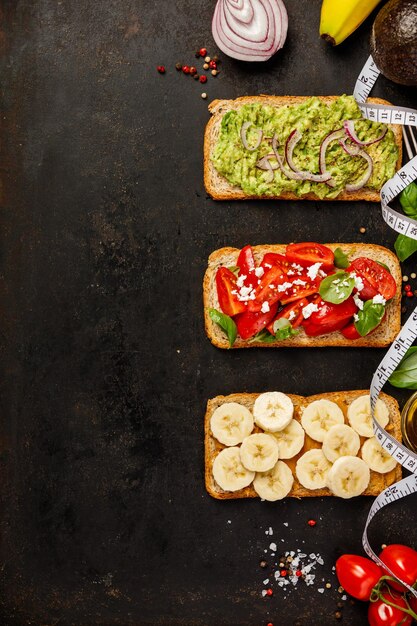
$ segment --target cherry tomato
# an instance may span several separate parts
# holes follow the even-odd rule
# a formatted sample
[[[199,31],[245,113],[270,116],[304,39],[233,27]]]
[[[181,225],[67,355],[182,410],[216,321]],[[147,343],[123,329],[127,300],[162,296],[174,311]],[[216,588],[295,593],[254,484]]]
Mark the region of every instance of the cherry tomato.
[[[350,323],[346,327],[342,328],[341,332],[344,337],[350,340],[354,340],[360,338],[361,336],[358,332],[354,324],[354,322]]]
[[[286,256],[289,261],[304,266],[309,266],[318,262],[322,264],[322,269],[331,269],[334,265],[334,255],[332,250],[325,246],[317,243],[307,242],[308,243],[289,244],[286,249]]]
[[[401,624],[403,626],[410,626],[413,621],[412,617],[398,608],[386,604],[383,600],[380,599],[375,602],[370,602],[368,610],[368,621],[370,626],[397,626]],[[387,600],[405,609],[409,609],[403,596],[395,593],[383,593]]]
[[[334,331],[339,330],[346,326],[350,321],[357,309],[352,296],[340,304],[336,304],[325,302],[319,297],[315,298],[314,303],[318,305],[318,310],[313,312],[310,317],[303,321],[303,326],[305,331],[308,336],[317,336],[330,333]]]
[[[280,297],[280,302],[284,305],[316,293],[318,292],[320,283],[317,281],[313,281],[305,274],[301,274],[303,275],[296,276],[295,280],[291,280],[292,277],[287,277],[287,282],[292,282],[292,286],[282,293]],[[305,283],[304,285],[297,284],[297,279]]]
[[[274,322],[279,319],[284,318],[289,320],[293,328],[299,327],[302,322],[303,318],[302,313],[302,308],[308,304],[308,300],[304,298],[287,306],[282,309],[271,323],[267,327],[271,334],[275,334],[273,328]],[[294,313],[294,316],[291,314]]]
[[[241,249],[236,264],[239,268],[239,275],[245,275],[246,279],[244,281],[245,286],[256,287],[258,283],[258,278],[255,273],[255,267],[256,267],[252,249],[251,245],[248,245]]]
[[[289,267],[290,263],[285,256],[277,253],[266,253],[263,258],[261,265],[262,267],[267,268],[268,265],[275,266],[279,266],[284,270],[282,271],[287,271]]]
[[[247,311],[237,316],[235,320],[240,337],[245,340],[250,338],[262,330],[271,323],[275,316],[278,308],[278,302],[270,306],[270,311],[266,313]]]
[[[216,281],[217,291],[220,307],[224,313],[232,317],[247,310],[244,302],[240,302],[237,297],[237,294],[233,294],[232,291],[237,291],[236,278],[234,274],[230,270],[225,267],[220,267],[216,274]]]
[[[274,266],[267,271],[266,271],[255,291],[255,299],[248,302],[248,310],[253,312],[260,311],[263,303],[267,302],[270,306],[276,302],[281,298],[282,292],[278,291],[277,287],[285,282],[286,276],[285,274],[279,266]]]
[[[417,582],[417,552],[410,547],[398,544],[392,544],[383,549],[379,557],[391,570],[395,576],[412,586]],[[387,580],[388,584],[393,588],[400,592],[407,591],[405,587],[398,582]]]
[[[345,554],[340,557],[336,562],[336,573],[341,586],[352,596],[357,599],[366,601],[370,598],[372,590],[384,574],[383,569],[371,560],[365,557],[357,555]]]
[[[352,262],[347,271],[354,272],[364,281],[364,288],[360,293],[361,299],[366,300],[373,298],[375,295],[380,294],[387,300],[392,299],[396,293],[397,287],[396,283],[392,275],[383,267],[371,259],[364,257],[359,257]]]

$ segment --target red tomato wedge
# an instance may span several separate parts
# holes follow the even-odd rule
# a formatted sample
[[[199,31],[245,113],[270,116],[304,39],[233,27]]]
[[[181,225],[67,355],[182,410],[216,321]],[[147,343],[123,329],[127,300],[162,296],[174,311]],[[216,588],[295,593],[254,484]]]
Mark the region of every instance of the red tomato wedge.
[[[256,266],[251,245],[248,245],[241,249],[236,264],[239,268],[239,275],[245,275],[246,277],[244,281],[244,285],[255,287],[258,282],[258,278],[255,273]]]
[[[255,291],[255,299],[248,302],[248,310],[253,312],[260,311],[263,303],[267,302],[270,306],[279,300],[283,293],[278,291],[277,287],[285,282],[287,276],[279,266],[274,266],[267,271],[266,271]]]
[[[365,257],[359,257],[352,262],[348,268],[348,272],[354,272],[364,281],[364,289],[359,292],[361,299],[366,300],[370,299],[379,294],[383,296],[385,300],[389,300],[393,298],[396,292],[397,288],[396,282],[390,272],[373,260]]]
[[[347,300],[340,304],[335,304],[322,301],[320,297],[316,298],[313,302],[318,306],[318,310],[313,312],[309,317],[303,321],[303,326],[305,331],[308,336],[318,336],[330,333],[343,328],[350,322],[357,309],[352,296],[350,296]]]
[[[243,313],[246,309],[245,303],[239,301],[237,295],[232,293],[232,291],[237,291],[236,278],[234,274],[230,270],[225,267],[220,267],[216,274],[216,281],[217,291],[220,307],[225,314],[232,317],[240,313]]]
[[[361,336],[356,329],[354,322],[353,322],[342,328],[341,332],[344,337],[350,340],[352,340],[359,339]]]
[[[263,268],[270,269],[266,266],[270,265],[273,266],[280,266],[286,272],[290,264],[287,258],[283,255],[276,253],[266,253],[263,258],[261,265]]]
[[[302,308],[308,304],[308,299],[303,298],[283,308],[278,314],[273,321],[269,324],[267,328],[271,334],[275,334],[273,328],[275,321],[279,319],[284,318],[289,320],[293,328],[298,328],[301,324],[303,319],[302,312]]]
[[[308,296],[317,293],[320,285],[319,281],[312,281],[306,274],[302,274],[294,279],[288,276],[286,282],[292,282],[292,286],[282,293],[280,299],[281,303],[284,305]],[[297,284],[297,281],[301,281],[305,284]]]
[[[334,265],[334,255],[331,249],[321,244],[310,242],[305,243],[289,244],[286,249],[286,256],[288,261],[299,264],[304,267],[312,265],[316,263],[322,263],[322,270],[331,269]]]
[[[269,313],[247,311],[237,316],[235,320],[239,334],[242,339],[249,339],[269,325],[271,321],[276,315],[278,307],[278,303],[276,303],[271,305]]]

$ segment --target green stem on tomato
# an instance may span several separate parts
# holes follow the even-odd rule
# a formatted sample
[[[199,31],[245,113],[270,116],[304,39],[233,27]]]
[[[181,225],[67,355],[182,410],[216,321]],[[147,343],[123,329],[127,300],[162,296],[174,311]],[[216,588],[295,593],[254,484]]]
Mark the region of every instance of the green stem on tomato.
[[[417,615],[411,608],[407,601],[408,600],[404,600],[409,608],[407,609],[396,604],[392,602],[383,596],[381,592],[379,599],[381,599],[384,603],[405,613],[411,616],[415,620],[417,620]]]

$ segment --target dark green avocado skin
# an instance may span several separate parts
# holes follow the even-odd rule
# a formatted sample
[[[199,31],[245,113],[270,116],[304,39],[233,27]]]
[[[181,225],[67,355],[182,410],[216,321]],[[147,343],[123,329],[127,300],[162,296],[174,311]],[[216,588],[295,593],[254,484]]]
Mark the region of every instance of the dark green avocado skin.
[[[417,85],[417,0],[390,0],[379,12],[373,25],[370,43],[372,56],[377,66],[383,75],[394,82],[404,85]]]

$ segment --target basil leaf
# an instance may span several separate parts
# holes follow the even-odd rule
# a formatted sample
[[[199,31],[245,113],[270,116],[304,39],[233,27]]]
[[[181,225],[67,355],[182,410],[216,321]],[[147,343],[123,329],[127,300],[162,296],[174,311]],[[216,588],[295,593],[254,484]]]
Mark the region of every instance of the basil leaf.
[[[387,381],[392,385],[399,388],[417,389],[417,347],[410,347],[407,351],[399,365]]]
[[[335,274],[329,276],[322,280],[319,290],[319,294],[324,301],[339,304],[345,301],[351,294],[355,285],[355,280],[348,272],[340,271]]]
[[[415,252],[417,251],[417,240],[412,239],[404,235],[400,234],[397,238],[394,245],[396,253],[400,261],[404,261]]]
[[[276,337],[269,332],[268,330],[264,329],[263,330],[259,332],[250,339],[249,338],[249,343],[258,342],[268,343],[272,343],[276,341]]]
[[[283,340],[295,335],[299,334],[300,331],[296,329],[293,329],[291,324],[289,320],[285,318],[280,318],[274,322],[273,329],[275,333],[275,338],[278,340]]]
[[[385,263],[378,261],[376,261],[377,263],[391,274],[391,270],[390,269]]]
[[[346,269],[349,265],[350,263],[347,255],[343,252],[341,248],[337,248],[334,252],[334,264],[337,268]]]
[[[219,311],[215,309],[211,308],[209,311],[209,315],[212,320],[225,331],[228,338],[230,347],[232,347],[236,339],[237,335],[237,328],[236,324],[232,318]]]
[[[417,218],[417,183],[413,182],[405,188],[400,195],[400,202],[403,209],[405,213],[409,216],[413,218]]]
[[[231,267],[226,268],[237,276],[239,274],[240,268],[237,266],[229,266]]]
[[[385,305],[373,303],[371,299],[364,303],[363,309],[358,311],[358,320],[354,322],[355,328],[361,336],[365,336],[378,326],[384,316],[385,310]]]

